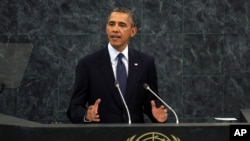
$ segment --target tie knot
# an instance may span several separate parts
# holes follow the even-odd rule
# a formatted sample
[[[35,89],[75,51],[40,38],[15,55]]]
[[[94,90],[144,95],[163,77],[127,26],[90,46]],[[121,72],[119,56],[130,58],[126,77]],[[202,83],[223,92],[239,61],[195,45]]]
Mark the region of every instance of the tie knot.
[[[117,57],[118,57],[119,61],[120,60],[122,59],[124,55],[121,53],[119,53]]]
[[[121,53],[120,52],[117,56],[118,60],[122,60],[122,57],[125,56]]]

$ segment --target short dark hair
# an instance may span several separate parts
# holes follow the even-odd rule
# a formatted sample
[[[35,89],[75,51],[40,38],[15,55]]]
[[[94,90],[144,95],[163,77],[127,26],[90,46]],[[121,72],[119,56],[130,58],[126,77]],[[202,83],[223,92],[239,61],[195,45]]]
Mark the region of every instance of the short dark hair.
[[[118,12],[125,13],[129,15],[130,18],[131,16],[132,22],[132,27],[136,27],[136,19],[134,14],[130,9],[123,7],[119,7],[114,9],[113,9],[110,13],[107,20],[107,23],[109,19],[111,14],[114,12]]]

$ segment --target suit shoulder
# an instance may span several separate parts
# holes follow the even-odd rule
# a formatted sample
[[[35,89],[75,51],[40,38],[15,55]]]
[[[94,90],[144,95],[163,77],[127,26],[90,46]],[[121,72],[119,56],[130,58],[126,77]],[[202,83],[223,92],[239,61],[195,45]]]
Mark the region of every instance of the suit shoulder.
[[[143,59],[153,59],[154,61],[154,57],[151,55],[147,53],[133,49],[131,49],[131,53],[132,52],[137,56]]]
[[[89,62],[94,62],[95,60],[99,60],[102,55],[103,57],[103,53],[104,55],[107,50],[107,48],[103,48],[95,52],[93,52],[93,53],[83,57],[78,61],[78,63]]]

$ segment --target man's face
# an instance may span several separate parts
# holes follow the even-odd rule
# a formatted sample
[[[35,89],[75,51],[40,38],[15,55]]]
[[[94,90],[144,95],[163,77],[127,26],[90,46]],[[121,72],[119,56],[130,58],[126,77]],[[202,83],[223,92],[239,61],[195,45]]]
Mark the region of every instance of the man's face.
[[[129,16],[128,14],[119,12],[112,12],[110,16],[106,25],[106,31],[110,44],[114,47],[119,51],[121,51],[125,48],[128,43],[130,38],[134,36],[137,32],[137,28],[136,27],[132,27],[132,20]]]

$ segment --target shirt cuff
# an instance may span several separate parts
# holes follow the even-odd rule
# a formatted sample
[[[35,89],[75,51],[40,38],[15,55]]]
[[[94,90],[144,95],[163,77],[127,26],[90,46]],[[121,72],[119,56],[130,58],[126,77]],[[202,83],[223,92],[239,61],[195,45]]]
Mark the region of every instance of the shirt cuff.
[[[88,120],[87,120],[85,116],[84,115],[83,121],[86,122],[92,122]]]

